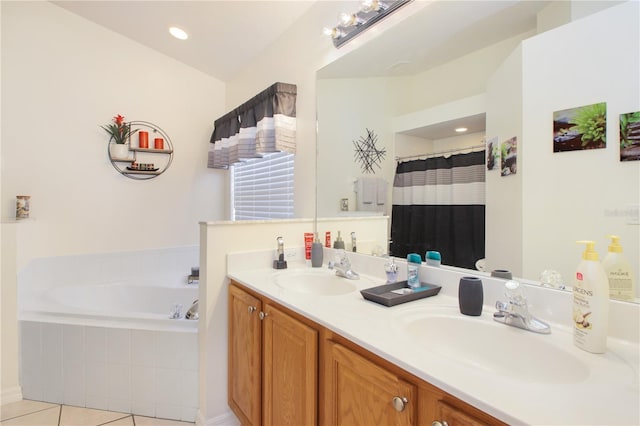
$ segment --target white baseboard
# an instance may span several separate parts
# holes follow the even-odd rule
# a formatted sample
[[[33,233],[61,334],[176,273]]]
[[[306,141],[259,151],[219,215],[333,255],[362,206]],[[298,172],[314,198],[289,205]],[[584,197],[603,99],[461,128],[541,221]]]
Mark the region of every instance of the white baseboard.
[[[240,422],[231,410],[229,410],[223,414],[209,419],[204,419],[200,410],[198,410],[196,421],[196,426],[240,426]]]
[[[22,394],[22,390],[20,386],[16,386],[11,388],[3,389],[0,398],[0,404],[2,405],[22,400],[23,398]]]

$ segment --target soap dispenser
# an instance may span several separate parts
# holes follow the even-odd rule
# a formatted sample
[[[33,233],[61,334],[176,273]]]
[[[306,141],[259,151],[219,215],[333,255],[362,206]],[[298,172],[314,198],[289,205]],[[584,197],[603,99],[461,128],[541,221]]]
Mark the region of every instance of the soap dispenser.
[[[612,242],[608,247],[608,252],[602,263],[608,278],[609,290],[609,297],[621,300],[633,300],[635,297],[635,286],[633,274],[630,264],[624,255],[622,247],[619,242],[620,237],[613,235],[608,235]]]
[[[333,248],[336,249],[340,249],[344,250],[345,249],[345,245],[343,240],[342,240],[340,231],[338,231],[338,234],[335,241],[334,242]]]
[[[276,269],[286,269],[287,267],[287,262],[284,258],[285,254],[284,253],[284,246],[283,237],[279,236],[278,238],[277,236],[277,257],[278,258],[273,261],[273,268]]]
[[[607,276],[604,269],[600,263],[598,253],[594,250],[595,242],[591,241],[579,241],[576,243],[586,244],[586,249],[583,253],[582,258],[576,270],[573,289],[573,310],[574,344],[583,350],[594,353],[604,353],[606,349],[606,344],[608,328],[609,289]]]
[[[323,261],[323,247],[318,237],[318,233],[315,233],[315,238],[311,248],[311,267],[322,267]]]

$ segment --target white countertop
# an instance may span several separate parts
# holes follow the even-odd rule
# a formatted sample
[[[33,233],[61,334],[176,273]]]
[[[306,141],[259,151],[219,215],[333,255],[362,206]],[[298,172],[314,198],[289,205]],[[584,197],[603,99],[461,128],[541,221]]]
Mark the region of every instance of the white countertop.
[[[302,268],[312,269],[301,263],[289,262],[289,268],[281,271],[260,267],[247,270],[247,265],[265,265],[265,262],[247,262],[246,257],[234,261],[230,253],[228,276],[236,281],[335,332],[428,382],[509,424],[566,425],[640,425],[639,343],[609,338],[607,353],[598,355],[588,353],[574,346],[572,330],[565,325],[551,323],[552,334],[541,335],[496,323],[492,318],[494,300],[486,300],[481,317],[470,317],[460,314],[456,295],[457,291],[450,283],[432,282],[444,287],[439,295],[389,308],[364,299],[358,290],[384,284],[382,273],[375,277],[361,275],[372,268],[360,270],[361,280],[344,280],[356,286],[357,290],[343,295],[319,296],[283,288],[275,282],[278,275],[299,273]],[[411,319],[420,317],[425,314],[458,318],[461,324],[475,325],[463,321],[482,321],[484,326],[505,328],[489,334],[502,336],[496,341],[462,341],[455,335],[439,336],[438,341],[418,341],[406,332]],[[502,346],[504,359],[496,359],[494,363],[480,362],[474,356],[474,349],[482,350]],[[552,361],[536,355],[537,347],[550,348],[561,360],[575,360],[576,365],[559,363],[554,366]],[[537,367],[550,372],[541,376],[531,372]],[[471,348],[467,351],[459,350],[461,342]],[[559,366],[562,374],[554,375],[552,368]],[[319,268],[312,268],[316,274]]]

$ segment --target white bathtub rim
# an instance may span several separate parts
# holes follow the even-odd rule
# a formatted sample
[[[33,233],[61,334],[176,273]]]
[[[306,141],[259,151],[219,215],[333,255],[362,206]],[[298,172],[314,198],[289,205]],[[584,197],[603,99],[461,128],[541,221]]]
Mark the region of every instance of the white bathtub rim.
[[[128,329],[151,331],[166,331],[192,333],[198,333],[198,320],[159,318],[139,317],[141,318],[123,317],[121,318],[112,316],[96,314],[90,314],[85,312],[77,313],[54,311],[30,311],[21,311],[18,316],[18,321],[49,323],[67,325],[92,326],[94,327]]]

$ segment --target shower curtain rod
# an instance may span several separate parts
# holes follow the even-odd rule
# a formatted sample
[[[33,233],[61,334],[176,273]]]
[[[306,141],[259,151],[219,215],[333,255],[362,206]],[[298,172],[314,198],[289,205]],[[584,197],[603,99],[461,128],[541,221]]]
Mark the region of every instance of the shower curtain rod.
[[[395,157],[396,161],[401,161],[409,159],[430,158],[428,157],[436,156],[444,154],[453,153],[462,151],[471,150],[472,152],[476,149],[481,148],[485,148],[484,144],[479,145],[474,145],[469,147],[452,149],[431,153],[420,154],[408,156],[399,157]]]

